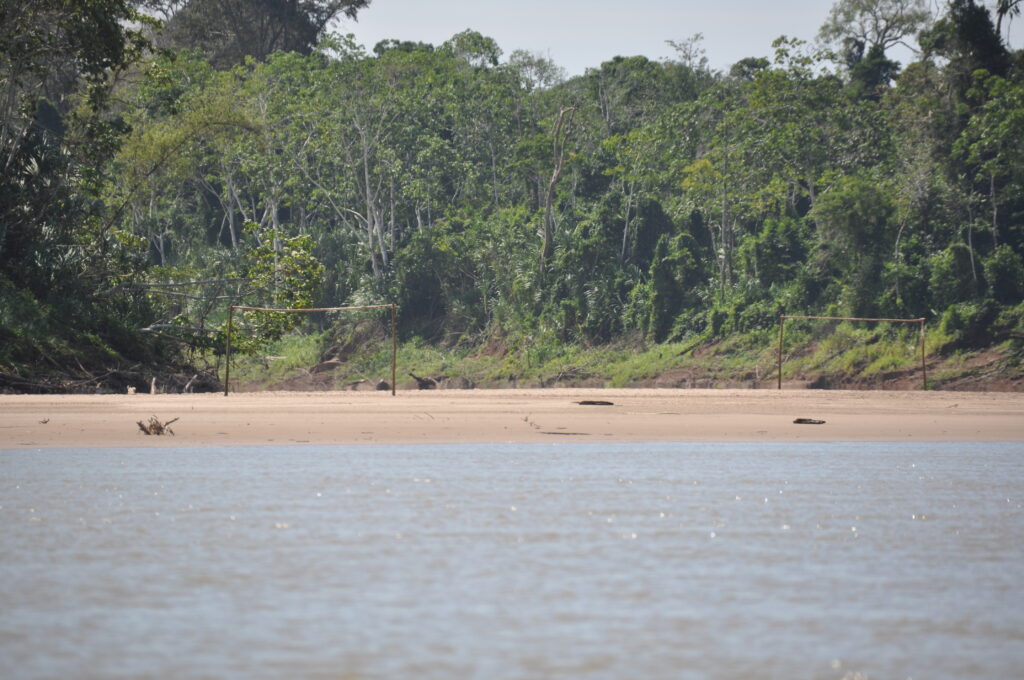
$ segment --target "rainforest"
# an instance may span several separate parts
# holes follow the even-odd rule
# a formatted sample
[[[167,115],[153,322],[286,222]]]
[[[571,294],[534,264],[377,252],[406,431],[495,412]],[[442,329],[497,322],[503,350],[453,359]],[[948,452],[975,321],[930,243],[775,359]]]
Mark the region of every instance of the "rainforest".
[[[389,40],[365,48],[332,28],[336,19],[374,11],[370,0],[80,0],[3,0],[0,14],[0,390],[29,392],[222,389],[229,305],[289,308],[396,305],[400,374],[417,373],[451,386],[563,385],[768,386],[774,378],[780,315],[925,319],[923,338],[912,324],[799,321],[787,322],[785,380],[809,386],[917,387],[923,342],[932,388],[1022,390],[1024,351],[1024,51],[1010,49],[1004,37],[1021,8],[1017,1],[950,0],[934,15],[918,0],[841,0],[823,14],[818,36],[778,37],[771,54],[753,54],[724,70],[711,69],[698,34],[673,42],[673,59],[617,56],[571,78],[552,60],[467,30],[439,44]],[[333,389],[377,384],[389,375],[391,325],[387,313],[370,312],[277,315],[247,311],[236,318],[237,388]],[[914,46],[913,59],[899,64],[888,55],[898,43]]]

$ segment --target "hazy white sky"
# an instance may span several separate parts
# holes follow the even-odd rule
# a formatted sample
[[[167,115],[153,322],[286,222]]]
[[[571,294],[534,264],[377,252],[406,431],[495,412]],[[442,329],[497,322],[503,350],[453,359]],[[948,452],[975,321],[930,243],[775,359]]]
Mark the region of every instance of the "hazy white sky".
[[[641,54],[655,60],[674,55],[666,40],[681,40],[699,32],[704,35],[704,46],[712,67],[721,70],[747,56],[772,56],[771,44],[780,34],[813,41],[834,0],[372,0],[370,7],[360,13],[358,22],[344,21],[335,30],[351,34],[370,51],[380,39],[394,38],[439,44],[468,27],[496,40],[506,56],[517,48],[543,53],[574,76],[617,55],[629,56]],[[908,53],[893,53],[889,56],[905,62]],[[1024,26],[1017,26],[1015,33],[1024,35]],[[1013,42],[1019,47],[1019,40],[1015,34]]]
[[[439,44],[467,27],[495,39],[507,55],[517,48],[544,53],[571,75],[581,74],[587,67],[594,67],[616,55],[646,55],[654,60],[674,54],[665,40],[682,40],[700,31],[704,36],[704,45],[713,67],[724,67],[744,57],[769,55],[771,42],[782,33],[812,39],[831,6],[830,0],[481,0],[374,0],[359,16],[358,22],[343,22],[339,32],[352,32],[369,51],[380,39],[393,38]]]

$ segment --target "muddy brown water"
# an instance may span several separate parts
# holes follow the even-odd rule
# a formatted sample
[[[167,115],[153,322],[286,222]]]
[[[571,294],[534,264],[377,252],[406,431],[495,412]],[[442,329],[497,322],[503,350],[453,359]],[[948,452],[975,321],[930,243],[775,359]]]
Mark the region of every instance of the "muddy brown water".
[[[0,674],[5,678],[108,677],[323,678],[1019,678],[1024,655],[1024,444],[585,444],[563,441],[551,445],[311,447],[0,451]]]

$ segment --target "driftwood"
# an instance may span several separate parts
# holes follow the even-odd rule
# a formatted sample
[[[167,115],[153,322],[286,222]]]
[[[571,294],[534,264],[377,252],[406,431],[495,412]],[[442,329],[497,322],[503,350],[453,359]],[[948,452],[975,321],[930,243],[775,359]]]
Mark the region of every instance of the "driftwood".
[[[420,377],[415,375],[410,372],[409,374],[417,383],[419,390],[437,389],[437,382],[434,378],[426,377]]]
[[[808,424],[817,425],[824,424],[827,422],[819,419],[807,418],[797,418],[793,421],[795,425],[796,424]]]
[[[611,406],[615,404],[610,401],[594,400],[584,400],[575,402],[576,404],[588,406]]]
[[[132,394],[131,386],[139,394],[156,389],[152,377],[136,370],[136,365],[126,369],[116,368],[81,379],[64,369],[57,375],[36,380],[0,371],[0,393],[109,393]],[[178,373],[169,367],[159,371],[156,376],[165,392],[209,392],[218,390],[220,383],[216,376],[203,372]]]
[[[9,387],[17,391],[31,393],[60,392],[69,392],[77,390],[93,383],[98,383],[117,372],[110,371],[99,376],[78,380],[47,383],[29,380],[16,375],[0,372],[0,388]]]
[[[175,418],[169,421],[162,423],[154,414],[147,422],[137,421],[137,425],[144,434],[149,435],[162,435],[169,434],[173,436],[175,434],[169,426],[180,418]]]

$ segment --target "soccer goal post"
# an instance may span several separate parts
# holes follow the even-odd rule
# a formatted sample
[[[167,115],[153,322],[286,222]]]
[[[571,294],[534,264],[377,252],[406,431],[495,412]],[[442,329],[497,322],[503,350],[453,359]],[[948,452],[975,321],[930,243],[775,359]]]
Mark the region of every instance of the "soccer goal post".
[[[397,338],[397,305],[393,303],[381,305],[316,308],[270,308],[234,305],[229,306],[225,354],[225,371],[224,396],[228,396],[230,376],[233,326],[233,315],[235,310],[274,313],[303,313],[349,311],[359,311],[379,309],[389,309],[391,320],[392,352],[391,371],[391,387],[392,397],[396,394]]]
[[[782,389],[783,344],[784,340],[784,327],[786,319],[801,319],[835,321],[904,323],[911,324],[918,324],[920,329],[919,335],[922,378],[922,389],[927,391],[927,376],[925,356],[925,318],[902,319],[820,316],[798,315],[780,315],[779,320],[778,352],[777,356],[778,370],[778,390]]]

